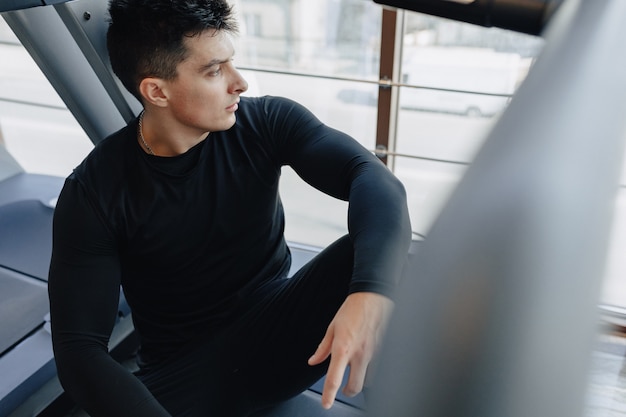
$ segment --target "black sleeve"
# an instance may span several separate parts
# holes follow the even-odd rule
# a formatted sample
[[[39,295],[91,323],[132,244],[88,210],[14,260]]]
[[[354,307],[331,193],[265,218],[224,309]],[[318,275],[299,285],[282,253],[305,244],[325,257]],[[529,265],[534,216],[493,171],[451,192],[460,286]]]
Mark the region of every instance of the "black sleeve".
[[[355,251],[354,270],[350,292],[371,291],[387,295],[391,294],[400,276],[406,260],[411,237],[411,230],[405,189],[402,184],[381,161],[351,137],[322,123],[303,107],[288,100],[281,100],[279,106],[266,106],[272,130],[281,136],[282,163],[289,165],[308,183],[325,193],[349,202],[348,215],[348,229]]]
[[[120,267],[114,240],[96,213],[78,182],[71,177],[66,182],[56,206],[53,227],[53,251],[49,276],[49,290],[53,344],[58,373],[61,383],[70,396],[93,417],[102,416],[148,416],[170,416],[139,380],[114,360],[108,353],[108,341],[117,316],[120,280]]]

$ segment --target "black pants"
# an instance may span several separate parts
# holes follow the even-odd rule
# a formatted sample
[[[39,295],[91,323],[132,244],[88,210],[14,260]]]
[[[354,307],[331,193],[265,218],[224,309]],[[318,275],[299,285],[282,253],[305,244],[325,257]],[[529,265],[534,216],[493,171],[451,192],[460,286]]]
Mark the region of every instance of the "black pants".
[[[172,361],[141,376],[142,380],[164,407],[177,417],[246,416],[258,410],[290,398],[302,392],[325,374],[328,362],[311,368],[307,362],[321,341],[330,322],[348,294],[348,288],[352,273],[353,249],[350,239],[346,236],[329,246],[290,278],[271,282],[252,294],[238,320],[208,342],[189,347]]]

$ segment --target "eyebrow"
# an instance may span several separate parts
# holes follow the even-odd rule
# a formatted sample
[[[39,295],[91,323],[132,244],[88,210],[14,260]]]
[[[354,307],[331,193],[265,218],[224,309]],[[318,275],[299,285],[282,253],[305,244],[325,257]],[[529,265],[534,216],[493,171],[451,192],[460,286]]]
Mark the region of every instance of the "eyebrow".
[[[226,59],[213,59],[206,64],[199,67],[199,72],[203,72],[217,65],[223,64],[231,61],[232,57],[230,57]]]

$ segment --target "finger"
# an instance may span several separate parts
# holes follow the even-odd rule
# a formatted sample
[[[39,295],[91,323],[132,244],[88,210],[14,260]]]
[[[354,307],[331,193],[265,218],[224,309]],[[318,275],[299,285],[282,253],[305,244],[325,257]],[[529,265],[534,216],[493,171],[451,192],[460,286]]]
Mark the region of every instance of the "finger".
[[[317,349],[312,356],[308,359],[308,363],[311,367],[319,364],[326,360],[329,356],[331,352],[332,344],[333,339],[330,332],[328,330],[325,336],[319,344]]]
[[[350,368],[348,381],[346,385],[342,391],[345,395],[351,397],[356,395],[362,391],[367,372],[367,362],[356,363],[353,360],[350,364]]]
[[[333,404],[342,382],[344,373],[348,363],[348,355],[344,354],[337,354],[333,352],[327,373],[322,394],[322,406],[328,410]]]

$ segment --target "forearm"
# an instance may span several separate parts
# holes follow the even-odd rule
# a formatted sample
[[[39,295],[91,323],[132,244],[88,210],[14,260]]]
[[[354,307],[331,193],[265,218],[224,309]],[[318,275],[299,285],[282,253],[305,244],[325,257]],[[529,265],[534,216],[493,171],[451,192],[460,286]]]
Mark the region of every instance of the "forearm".
[[[60,347],[63,343],[55,342],[55,356],[59,378],[63,387],[73,400],[77,402],[92,417],[106,416],[127,417],[166,417],[170,415],[156,400],[144,385],[130,372],[118,363],[99,347],[91,348],[79,344],[75,347]]]
[[[350,288],[350,292],[370,291],[390,296],[399,280],[406,262],[411,238],[411,228],[404,187],[383,165],[370,164],[353,182],[349,198],[348,225],[355,251],[353,279]]]

